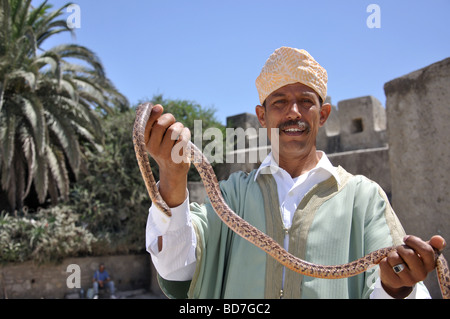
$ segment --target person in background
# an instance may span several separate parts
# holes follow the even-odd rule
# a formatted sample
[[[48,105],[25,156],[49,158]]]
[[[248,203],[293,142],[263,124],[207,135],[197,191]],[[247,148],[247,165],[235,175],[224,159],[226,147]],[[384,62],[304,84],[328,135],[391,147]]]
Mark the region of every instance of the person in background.
[[[114,281],[112,281],[107,270],[106,271],[104,263],[100,263],[99,268],[100,269],[96,270],[93,276],[93,281],[94,299],[98,299],[98,295],[99,289],[106,288],[109,290],[110,296],[111,299],[115,299],[115,290]]]

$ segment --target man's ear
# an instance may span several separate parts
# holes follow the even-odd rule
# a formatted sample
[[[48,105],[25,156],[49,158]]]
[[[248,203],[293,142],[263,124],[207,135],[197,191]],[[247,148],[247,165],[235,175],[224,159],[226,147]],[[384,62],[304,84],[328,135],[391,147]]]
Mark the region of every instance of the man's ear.
[[[323,104],[320,110],[320,127],[322,127],[324,125],[328,118],[331,112],[331,104],[327,103]]]
[[[266,127],[265,112],[266,112],[265,107],[261,106],[262,105],[257,105],[255,109],[256,113],[256,114],[261,125],[264,129]]]

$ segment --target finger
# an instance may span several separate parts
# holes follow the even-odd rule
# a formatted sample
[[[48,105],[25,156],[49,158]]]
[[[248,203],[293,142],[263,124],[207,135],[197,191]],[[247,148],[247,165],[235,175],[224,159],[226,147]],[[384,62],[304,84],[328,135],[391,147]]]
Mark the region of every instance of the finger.
[[[386,259],[386,265],[389,266],[389,271],[397,277],[399,277],[401,273],[403,273],[408,270],[408,265],[399,253],[399,252],[398,248],[396,251],[393,251],[389,253]],[[395,267],[399,266],[400,265],[401,265],[403,269],[399,271],[395,271]]]
[[[171,153],[172,161],[175,163],[179,163],[184,162],[182,163],[190,164],[190,154],[191,150],[188,145],[189,145],[190,140],[191,136],[190,131],[189,129],[184,127],[180,133],[174,147],[173,148]]]
[[[398,249],[393,251],[392,251],[388,254],[386,259],[391,268],[396,265],[403,263],[404,263],[404,261],[399,254]]]
[[[446,246],[446,242],[444,238],[438,235],[437,235],[435,236],[434,236],[430,239],[429,244],[439,251],[440,251],[444,250]]]
[[[394,272],[393,267],[394,266],[401,263],[399,260],[390,262],[388,257],[382,260],[379,264],[380,270],[380,278],[382,282],[390,287],[397,288],[403,287],[404,285],[402,279]],[[390,264],[392,263],[393,265]]]
[[[408,260],[411,254],[414,254],[413,250],[404,246],[401,246],[397,248],[397,250],[392,252],[388,255],[387,260],[393,274],[403,282],[403,286],[410,284],[411,278],[411,266]]]
[[[170,154],[171,151],[175,144],[179,142],[179,139],[182,132],[184,128],[184,124],[177,122],[173,124],[168,128],[167,129],[162,142],[161,147],[161,152],[165,154]]]
[[[406,245],[405,246],[401,246],[397,248],[397,252],[399,256],[403,259],[405,266],[405,270],[398,273],[399,277],[403,279],[406,282],[410,283],[411,285],[416,283],[425,279],[428,273],[425,265],[422,259],[415,250],[410,247]]]
[[[413,250],[412,254],[408,251],[409,260],[406,260],[412,270],[422,271],[426,272],[425,277],[428,272],[432,271],[435,267],[435,255],[433,247],[429,243],[424,241],[418,237],[414,236],[408,236],[403,240],[407,246]],[[419,268],[421,267],[425,268],[422,270]],[[407,257],[405,255],[404,259]]]
[[[191,139],[191,133],[189,129],[190,128],[184,127],[183,128],[179,136],[178,135],[178,139],[177,143],[181,143],[184,146],[186,146]]]
[[[152,128],[150,132],[150,136],[148,141],[147,146],[151,154],[159,154],[161,144],[168,128],[175,123],[175,117],[171,114],[163,114],[154,122]]]
[[[148,138],[149,140],[150,133],[155,121],[160,117],[163,112],[163,107],[159,104],[154,106],[151,112],[149,119],[146,124],[145,133],[146,143],[148,143]]]
[[[401,287],[411,287],[415,285],[419,281],[415,278],[414,274],[409,267],[409,265],[399,254],[398,258],[391,258],[388,262],[390,269],[390,274],[391,282],[396,284],[393,286],[392,287],[400,288]]]

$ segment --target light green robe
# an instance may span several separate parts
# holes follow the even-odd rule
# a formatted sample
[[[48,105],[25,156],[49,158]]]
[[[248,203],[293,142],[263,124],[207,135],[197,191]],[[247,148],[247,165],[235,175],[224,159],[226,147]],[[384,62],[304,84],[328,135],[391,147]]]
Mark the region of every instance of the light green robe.
[[[379,185],[362,176],[353,176],[340,167],[337,170],[340,180],[340,185],[333,177],[315,186],[305,195],[294,215],[292,225],[289,231],[289,252],[306,261],[324,265],[336,265],[351,262],[379,248],[401,244],[405,233],[398,219],[392,209],[384,192]],[[234,233],[221,222],[208,201],[205,205],[191,204],[192,220],[197,237],[197,267],[192,281],[184,282],[174,282],[159,278],[161,288],[169,297],[180,298],[243,298],[248,299],[279,298],[282,285],[283,266],[258,248]],[[221,182],[222,193],[230,208],[247,221],[273,238],[282,245],[286,231],[283,226],[278,200],[276,183],[272,175],[260,173],[255,181],[256,170],[248,174],[241,172],[232,174],[228,180]],[[286,269],[283,298],[368,298],[373,288],[377,276],[373,270],[351,278],[332,280],[307,277]]]

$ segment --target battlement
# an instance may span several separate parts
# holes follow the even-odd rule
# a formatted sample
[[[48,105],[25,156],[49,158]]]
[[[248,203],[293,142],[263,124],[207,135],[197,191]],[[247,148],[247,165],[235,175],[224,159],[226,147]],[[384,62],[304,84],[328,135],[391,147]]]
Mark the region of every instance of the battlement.
[[[319,129],[317,140],[317,149],[322,150],[328,154],[364,149],[378,148],[387,146],[386,126],[386,112],[379,100],[372,96],[366,96],[347,100],[339,102],[337,107],[332,104],[332,110],[330,116],[324,126]],[[257,130],[261,127],[255,114],[244,113],[227,118],[227,127],[232,128],[242,128],[245,130],[249,128],[254,128]],[[249,139],[257,138],[257,136],[247,136],[246,148],[248,147]],[[326,102],[331,104],[331,100],[328,96]],[[242,148],[236,147],[236,151]]]
[[[386,127],[386,112],[379,100],[372,96],[366,96],[357,98],[345,100],[338,103],[338,107],[332,105],[332,110],[329,118],[323,127],[319,129],[317,140],[317,148],[324,151],[329,154],[363,149],[367,149],[383,147],[387,146]],[[329,99],[326,101],[331,104]]]

